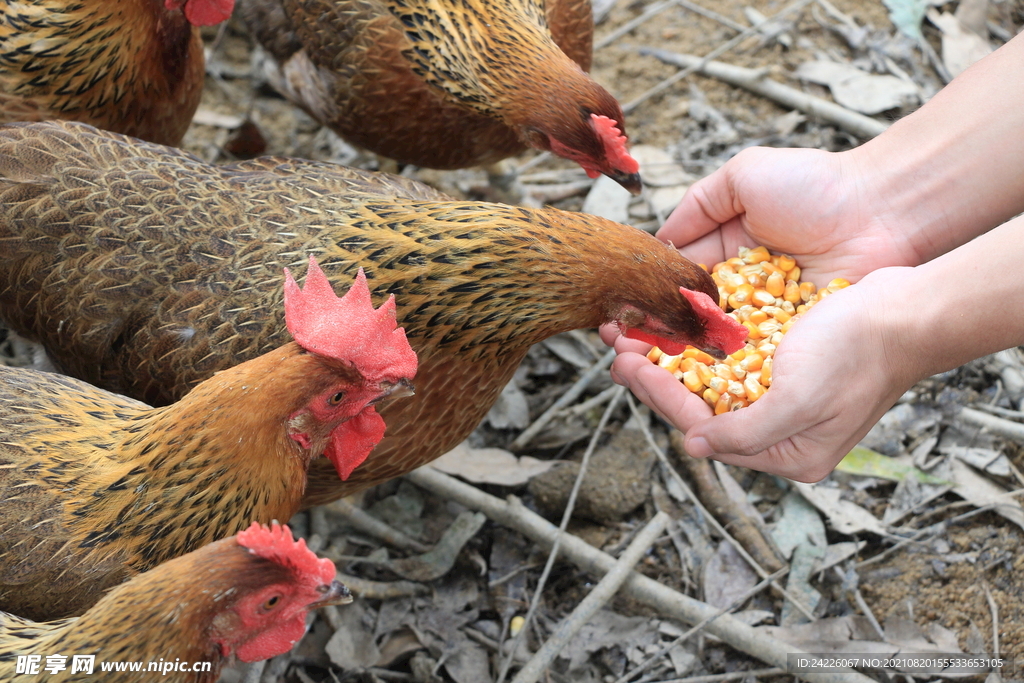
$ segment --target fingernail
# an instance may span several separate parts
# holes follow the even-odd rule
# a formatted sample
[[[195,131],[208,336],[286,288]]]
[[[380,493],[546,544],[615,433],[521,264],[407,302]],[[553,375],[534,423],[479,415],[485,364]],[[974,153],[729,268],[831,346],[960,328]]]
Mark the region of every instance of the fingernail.
[[[695,437],[685,442],[685,449],[690,456],[697,458],[706,458],[714,455],[714,452],[703,437]]]

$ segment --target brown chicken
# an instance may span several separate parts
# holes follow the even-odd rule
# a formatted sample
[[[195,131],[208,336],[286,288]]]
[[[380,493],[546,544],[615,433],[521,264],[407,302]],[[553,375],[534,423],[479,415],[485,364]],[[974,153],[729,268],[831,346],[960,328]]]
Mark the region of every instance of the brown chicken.
[[[338,297],[312,261],[304,291],[288,278],[285,288],[285,323],[295,340],[205,381],[173,405],[156,409],[62,375],[0,366],[0,610],[40,621],[79,614],[98,600],[104,591],[137,573],[243,529],[249,522],[290,518],[300,507],[310,461],[323,453],[339,477],[347,478],[383,436],[384,425],[374,406],[383,399],[407,394],[417,361],[401,329],[396,329],[393,300],[375,312],[362,276],[343,298]],[[280,309],[280,286],[269,286],[266,293]]]
[[[718,291],[709,274],[645,232],[590,215],[485,203],[444,201],[442,195],[407,180],[308,161],[269,158],[214,167],[188,154],[73,124],[16,124],[0,128],[0,317],[20,333],[43,343],[60,368],[84,379],[151,402],[166,403],[218,370],[286,341],[275,280],[282,266],[300,267],[306,253],[313,253],[332,282],[347,281],[361,265],[376,296],[398,295],[398,319],[419,359],[415,396],[382,408],[389,434],[344,484],[330,468],[312,464],[305,505],[324,503],[423,465],[461,442],[488,412],[530,346],[558,333],[614,321],[631,336],[650,340],[669,352],[689,342],[720,357],[741,347],[747,331],[716,306]]]
[[[332,561],[318,558],[301,540],[294,542],[288,527],[275,524],[270,528],[255,523],[233,537],[224,539],[167,562],[111,590],[80,618],[40,624],[0,612],[0,680],[101,680],[107,683],[162,681],[177,683],[214,683],[222,667],[233,657],[249,663],[285,653],[304,635],[307,612],[321,607],[352,602],[348,589],[336,580]],[[49,655],[64,655],[54,673],[46,673]],[[75,655],[94,655],[92,662],[76,660]]]
[[[522,152],[527,146],[549,151],[580,164],[592,178],[605,173],[636,194],[641,188],[637,162],[627,153],[623,112],[615,99],[587,75],[592,56],[593,21],[590,0],[374,0],[241,0],[238,11],[258,41],[276,61],[267,74],[277,89],[323,124],[357,145],[402,162],[444,170],[491,163]]]
[[[231,16],[234,0],[34,0],[27,2],[0,0],[0,122],[58,119],[75,120],[163,144],[179,144],[199,104],[204,78],[203,46],[198,26],[217,24]]]

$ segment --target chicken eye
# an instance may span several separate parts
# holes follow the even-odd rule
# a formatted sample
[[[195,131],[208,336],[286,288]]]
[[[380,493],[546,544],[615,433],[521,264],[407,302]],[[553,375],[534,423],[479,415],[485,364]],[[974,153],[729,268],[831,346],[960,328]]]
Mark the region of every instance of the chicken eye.
[[[266,601],[261,607],[265,610],[269,610],[273,609],[280,600],[280,595],[275,595]]]
[[[344,396],[344,392],[339,391],[328,399],[328,404],[331,406],[336,406],[343,400]]]

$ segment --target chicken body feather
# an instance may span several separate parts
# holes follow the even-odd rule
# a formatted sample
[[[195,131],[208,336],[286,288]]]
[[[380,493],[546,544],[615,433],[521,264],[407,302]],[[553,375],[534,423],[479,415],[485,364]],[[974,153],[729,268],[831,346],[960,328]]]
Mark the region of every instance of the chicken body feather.
[[[381,408],[389,432],[368,459],[345,483],[319,462],[312,463],[305,504],[319,504],[391,478],[434,459],[464,439],[485,415],[531,345],[563,331],[613,322],[650,333],[665,344],[714,346],[716,319],[695,310],[678,288],[718,297],[710,275],[646,233],[593,216],[550,209],[534,210],[487,203],[441,201],[441,195],[405,180],[324,164],[273,158],[216,167],[184,153],[71,124],[34,124],[0,127],[0,315],[19,333],[42,342],[60,368],[85,380],[155,403],[167,403],[216,371],[282,343],[285,333],[275,275],[284,265],[300,273],[307,253],[313,253],[331,281],[348,280],[361,265],[376,296],[397,295],[397,317],[419,359],[415,396]]]
[[[239,14],[274,61],[268,65],[268,77],[277,89],[319,121],[354,143],[403,163],[445,169],[492,163],[523,151],[528,146],[551,151],[581,163],[593,176],[603,172],[637,193],[641,187],[635,163],[625,152],[624,141],[601,135],[590,115],[606,116],[624,133],[623,112],[614,98],[586,74],[592,59],[593,20],[590,0],[475,0],[466,3],[441,0],[247,0],[239,4]]]
[[[54,119],[76,120],[162,144],[179,144],[199,103],[204,79],[203,47],[198,28],[192,25],[183,9],[167,9],[163,0],[0,0],[0,122]],[[189,0],[189,5],[199,5],[210,0]],[[230,13],[230,4],[218,11]]]

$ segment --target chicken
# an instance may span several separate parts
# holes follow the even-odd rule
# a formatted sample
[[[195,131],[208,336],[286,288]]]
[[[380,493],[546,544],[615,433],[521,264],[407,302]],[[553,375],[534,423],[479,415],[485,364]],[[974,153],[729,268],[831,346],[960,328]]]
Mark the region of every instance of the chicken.
[[[300,507],[310,461],[323,453],[339,477],[347,478],[383,436],[385,426],[374,406],[380,400],[407,394],[417,361],[401,329],[395,329],[394,299],[375,311],[362,275],[343,298],[336,297],[321,271],[311,262],[304,291],[288,277],[285,287],[285,323],[295,340],[206,380],[176,403],[157,409],[61,375],[0,366],[0,610],[40,621],[79,614],[98,600],[105,590],[138,573],[244,528],[250,522],[290,518]],[[280,309],[279,285],[266,292]]]
[[[532,344],[565,331],[615,322],[630,336],[651,341],[670,354],[690,343],[721,358],[741,347],[747,331],[717,306],[718,290],[708,273],[647,233],[591,215],[477,202],[444,201],[442,195],[407,180],[315,162],[270,158],[214,167],[188,154],[67,122],[0,126],[0,316],[18,333],[43,343],[59,368],[84,379],[154,403],[167,403],[219,369],[283,343],[285,335],[271,275],[313,253],[332,282],[344,281],[362,266],[375,296],[398,295],[397,317],[419,359],[414,397],[381,408],[389,431],[372,455],[343,483],[331,469],[312,462],[304,505],[324,503],[399,475],[432,460],[464,440],[486,414]]]
[[[638,164],[627,152],[623,111],[615,99],[587,75],[592,56],[593,21],[590,0],[375,0],[241,0],[238,11],[256,39],[273,58],[267,76],[280,92],[349,141],[400,162],[443,170],[492,163],[521,152],[528,146],[578,162],[591,178],[606,174],[637,195],[641,187]]]
[[[203,47],[198,27],[217,23],[230,17],[234,0],[35,0],[27,1],[0,0],[0,122],[55,119],[75,120],[163,144],[179,144],[199,104],[204,78]]]
[[[214,683],[222,666],[233,657],[245,662],[260,661],[286,652],[304,635],[307,612],[328,605],[345,604],[353,600],[347,588],[335,579],[335,567],[329,559],[320,559],[300,540],[295,543],[287,526],[264,527],[254,522],[248,529],[167,562],[116,587],[79,618],[38,624],[0,611],[0,680],[34,679],[39,676],[16,675],[19,657],[23,657],[22,668],[43,675],[48,681],[93,678],[109,683],[161,680],[170,683]],[[44,672],[48,655],[63,655],[64,669],[55,675]],[[93,655],[92,671],[81,668],[73,675],[74,655]],[[124,671],[125,663],[141,663],[141,672]],[[209,663],[208,671],[191,672],[195,663]],[[27,656],[36,656],[31,668]]]

